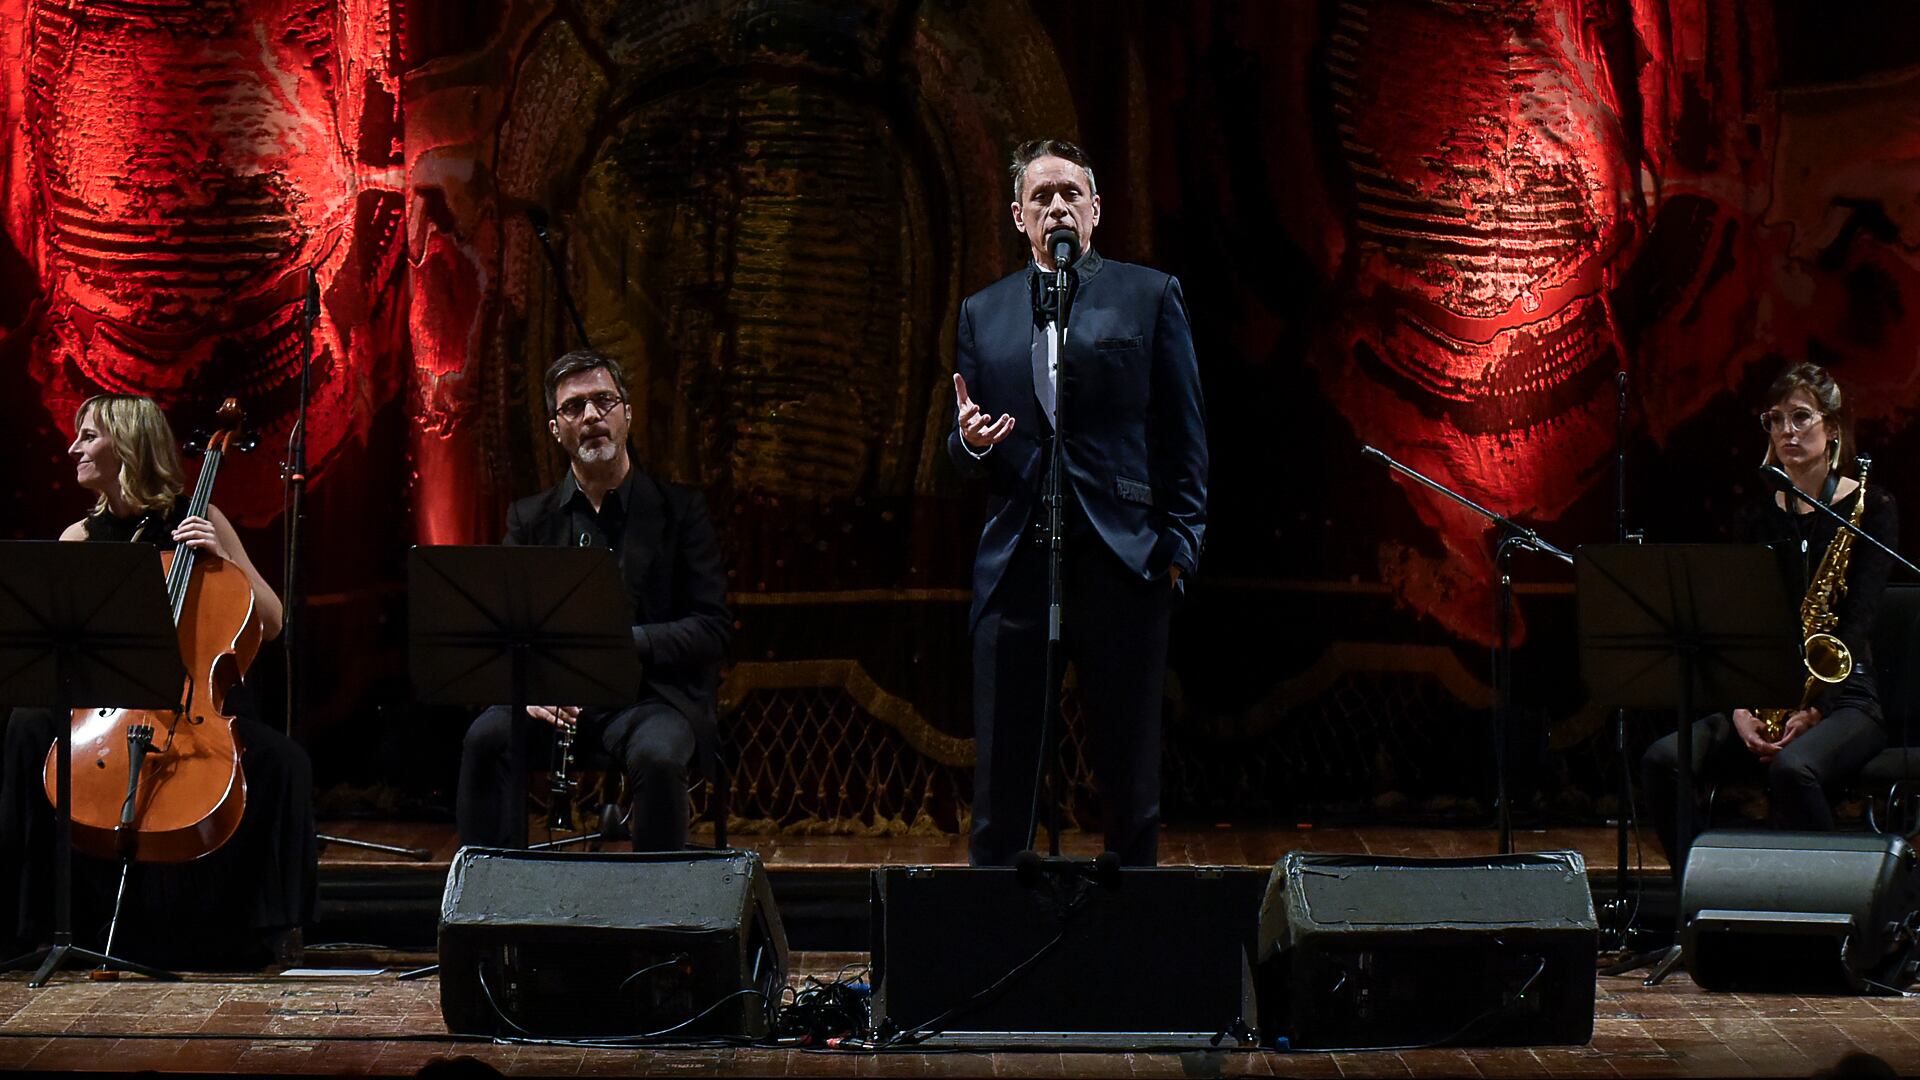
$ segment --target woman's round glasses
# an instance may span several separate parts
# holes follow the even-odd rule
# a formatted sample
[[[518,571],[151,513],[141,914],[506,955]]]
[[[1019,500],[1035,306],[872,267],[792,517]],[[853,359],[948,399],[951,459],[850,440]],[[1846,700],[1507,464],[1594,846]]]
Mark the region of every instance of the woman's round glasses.
[[[1803,406],[1787,411],[1772,408],[1760,414],[1759,419],[1764,430],[1770,434],[1786,431],[1797,433],[1804,431],[1823,418],[1820,414]]]

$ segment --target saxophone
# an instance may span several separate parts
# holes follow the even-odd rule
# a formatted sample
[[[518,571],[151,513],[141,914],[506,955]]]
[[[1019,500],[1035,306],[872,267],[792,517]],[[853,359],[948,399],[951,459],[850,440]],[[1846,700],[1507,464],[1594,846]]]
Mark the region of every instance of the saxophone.
[[[1852,530],[1840,529],[1825,551],[1799,608],[1804,636],[1803,657],[1808,673],[1800,704],[1794,709],[1771,708],[1754,711],[1761,723],[1763,737],[1769,742],[1778,742],[1788,717],[1811,704],[1819,685],[1843,683],[1853,672],[1854,660],[1848,647],[1833,631],[1839,625],[1838,604],[1847,591],[1846,578],[1854,536]],[[1859,480],[1856,502],[1849,518],[1852,525],[1858,528],[1865,508],[1870,458],[1864,455],[1857,457]]]

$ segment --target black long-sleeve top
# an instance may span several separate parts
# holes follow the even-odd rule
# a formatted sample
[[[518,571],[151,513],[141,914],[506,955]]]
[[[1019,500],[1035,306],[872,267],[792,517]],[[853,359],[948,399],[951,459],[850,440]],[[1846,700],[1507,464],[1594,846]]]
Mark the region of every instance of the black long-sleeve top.
[[[1869,638],[1893,562],[1875,546],[1855,538],[1845,579],[1848,588],[1838,603],[1839,624],[1833,632],[1846,644],[1854,659],[1853,673],[1843,683],[1819,686],[1811,703],[1825,717],[1844,707],[1857,707],[1878,721],[1883,719],[1878,700]],[[1735,516],[1734,535],[1744,542],[1769,544],[1779,551],[1798,574],[1789,583],[1797,582],[1796,607],[1840,526],[1831,518],[1814,510],[1800,515],[1781,508],[1769,490],[1763,500],[1748,501]],[[1898,543],[1898,515],[1895,500],[1881,487],[1870,484],[1860,528],[1894,548]],[[1836,513],[1851,518],[1858,496],[1857,490],[1831,504]]]

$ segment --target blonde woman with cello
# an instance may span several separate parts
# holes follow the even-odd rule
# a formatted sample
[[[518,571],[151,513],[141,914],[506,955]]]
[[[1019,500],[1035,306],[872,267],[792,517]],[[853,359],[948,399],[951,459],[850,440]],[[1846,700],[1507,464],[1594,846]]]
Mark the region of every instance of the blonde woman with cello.
[[[151,956],[166,964],[262,962],[290,950],[311,911],[318,858],[312,818],[310,762],[300,746],[253,718],[251,696],[243,681],[226,698],[245,782],[245,809],[231,838],[203,857],[178,863],[143,863],[135,869],[116,947],[131,958]],[[76,436],[68,450],[78,485],[96,497],[91,512],[65,529],[60,540],[78,542],[140,542],[222,560],[241,572],[253,595],[252,615],[264,640],[278,635],[283,615],[281,601],[253,564],[231,522],[211,503],[201,515],[190,514],[175,437],[159,407],[148,397],[106,393],[86,400],[75,414]],[[43,781],[43,767],[60,723],[70,722],[43,709],[15,709],[7,725],[0,774],[0,945],[17,936],[19,947],[33,946],[50,931],[53,813]],[[82,857],[75,860],[76,932],[83,940],[110,913],[118,863]]]

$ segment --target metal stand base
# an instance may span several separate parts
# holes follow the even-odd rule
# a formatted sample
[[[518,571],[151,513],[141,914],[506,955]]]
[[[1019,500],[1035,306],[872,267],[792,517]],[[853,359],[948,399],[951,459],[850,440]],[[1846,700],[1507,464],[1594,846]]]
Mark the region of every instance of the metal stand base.
[[[321,846],[335,845],[396,855],[418,861],[429,861],[432,853],[426,848],[412,848],[385,844],[326,834],[317,834],[316,838]]]
[[[1657,985],[1665,979],[1680,962],[1683,956],[1682,948],[1677,944],[1669,947],[1665,954],[1660,959],[1646,979],[1642,981],[1643,985],[1649,987]]]
[[[45,986],[55,971],[72,962],[72,966],[90,966],[98,970],[121,972],[141,975],[157,981],[179,981],[179,975],[154,967],[121,959],[80,947],[69,942],[58,942],[53,945],[13,959],[0,966],[0,972],[38,968],[28,984],[32,989]]]
[[[546,841],[527,844],[527,850],[533,851],[554,850],[563,850],[574,845],[586,843],[598,843],[605,839],[602,834],[595,832],[588,832]]]

